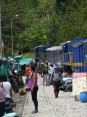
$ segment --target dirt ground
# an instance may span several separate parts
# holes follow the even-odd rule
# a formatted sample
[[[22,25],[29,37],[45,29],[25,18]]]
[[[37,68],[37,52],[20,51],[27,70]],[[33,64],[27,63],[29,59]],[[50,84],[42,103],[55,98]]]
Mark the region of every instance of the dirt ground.
[[[13,94],[13,98],[15,103],[16,103],[16,107],[12,109],[18,114],[18,117],[21,117],[22,115],[23,110],[26,97],[26,94],[22,96],[21,97],[19,93],[15,93],[17,94]]]

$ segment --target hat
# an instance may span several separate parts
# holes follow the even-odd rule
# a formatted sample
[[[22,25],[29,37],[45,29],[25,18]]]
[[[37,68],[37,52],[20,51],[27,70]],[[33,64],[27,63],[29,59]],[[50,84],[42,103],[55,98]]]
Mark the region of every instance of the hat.
[[[16,73],[17,73],[17,70],[13,71]]]

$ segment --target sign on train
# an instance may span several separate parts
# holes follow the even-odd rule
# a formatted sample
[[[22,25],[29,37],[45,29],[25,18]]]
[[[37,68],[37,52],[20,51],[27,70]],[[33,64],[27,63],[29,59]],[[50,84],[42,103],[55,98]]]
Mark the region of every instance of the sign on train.
[[[73,73],[73,95],[76,95],[81,93],[79,92],[87,91],[87,73]]]

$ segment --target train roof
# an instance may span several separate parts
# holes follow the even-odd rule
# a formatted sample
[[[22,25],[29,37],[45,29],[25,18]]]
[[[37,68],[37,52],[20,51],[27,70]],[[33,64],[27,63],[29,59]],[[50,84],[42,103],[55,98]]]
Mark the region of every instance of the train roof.
[[[44,47],[46,45],[38,45],[40,46],[36,46],[35,49],[39,47]]]
[[[35,49],[38,48],[42,48],[43,47],[48,48],[53,46],[50,44],[48,45],[40,45],[35,47]]]
[[[62,46],[53,46],[51,47],[46,49],[46,51],[52,51],[61,50],[62,48]]]
[[[87,39],[83,41],[83,44],[87,44]]]
[[[67,42],[60,43],[59,46],[62,46],[67,43],[70,43],[72,41],[65,41]]]

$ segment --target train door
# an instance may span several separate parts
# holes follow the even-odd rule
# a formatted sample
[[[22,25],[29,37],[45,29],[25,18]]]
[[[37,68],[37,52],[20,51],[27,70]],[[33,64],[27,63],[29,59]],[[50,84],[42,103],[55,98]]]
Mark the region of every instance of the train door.
[[[61,68],[63,60],[63,56],[62,49],[61,49],[59,50],[58,51],[58,58],[57,63]]]
[[[87,44],[84,44],[83,47],[83,52],[84,54],[83,53],[84,63],[84,71],[87,72]]]
[[[70,66],[73,66],[73,53],[71,52],[69,52],[69,56]]]

